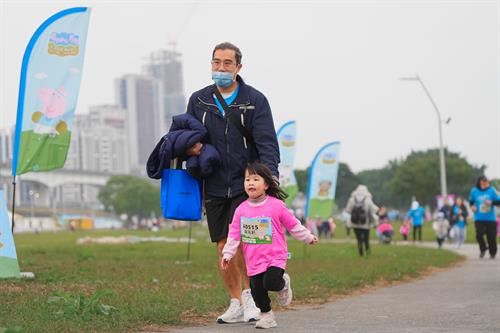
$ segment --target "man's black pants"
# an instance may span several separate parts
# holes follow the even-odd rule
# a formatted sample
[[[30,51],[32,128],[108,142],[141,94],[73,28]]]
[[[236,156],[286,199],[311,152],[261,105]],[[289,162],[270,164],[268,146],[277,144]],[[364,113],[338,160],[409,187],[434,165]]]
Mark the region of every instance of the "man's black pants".
[[[417,240],[416,239],[417,231],[418,233],[418,240],[421,241],[422,241],[422,225],[417,225],[419,226],[413,226],[413,241]]]
[[[284,288],[285,284],[285,280],[283,278],[284,270],[277,267],[271,266],[264,272],[250,277],[250,281],[251,293],[255,303],[258,308],[263,312],[267,312],[271,311],[271,301],[268,294],[268,291],[280,291]]]
[[[476,238],[481,252],[485,252],[487,248],[491,256],[495,256],[497,252],[497,241],[496,243],[497,226],[496,221],[475,221]],[[485,234],[486,236],[488,245],[487,247],[484,238]]]
[[[358,251],[359,255],[362,256],[363,254],[363,246],[364,244],[367,253],[368,255],[369,249],[369,235],[370,229],[357,228],[353,228],[357,239]]]

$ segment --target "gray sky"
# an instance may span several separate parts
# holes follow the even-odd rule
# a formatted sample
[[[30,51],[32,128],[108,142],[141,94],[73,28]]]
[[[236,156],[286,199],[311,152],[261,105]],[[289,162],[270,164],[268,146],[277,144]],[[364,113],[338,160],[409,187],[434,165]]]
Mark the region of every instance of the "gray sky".
[[[0,66],[0,128],[7,128],[15,123],[20,68],[24,50],[32,34],[42,22],[57,11],[74,6],[88,5],[92,8],[83,77],[77,111],[85,114],[90,105],[114,102],[113,79],[124,74],[140,72],[144,59],[152,51],[165,47],[170,39],[178,42],[177,48],[183,55],[185,97],[210,83],[210,57],[214,45],[223,41],[231,41],[240,47],[243,53],[243,66],[241,74],[248,83],[261,91],[268,97],[273,111],[276,129],[288,120],[297,120],[298,128],[296,167],[302,168],[308,165],[318,149],[329,141],[342,141],[341,158],[355,171],[384,166],[388,160],[405,156],[412,151],[438,147],[438,126],[435,112],[418,82],[401,82],[398,77],[419,74],[434,98],[444,119],[452,117],[450,124],[443,127],[445,144],[452,151],[459,152],[474,164],[486,164],[488,177],[500,178],[500,114],[499,110],[500,72],[499,53],[500,1],[215,1],[194,2],[178,1],[56,1],[40,1],[0,0]]]

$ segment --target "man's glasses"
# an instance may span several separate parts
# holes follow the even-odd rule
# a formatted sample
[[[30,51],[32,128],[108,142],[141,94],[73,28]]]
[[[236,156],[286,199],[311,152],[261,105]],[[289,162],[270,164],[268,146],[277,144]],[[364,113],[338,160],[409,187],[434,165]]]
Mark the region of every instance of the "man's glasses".
[[[228,69],[230,69],[236,66],[237,65],[234,61],[228,60],[220,61],[222,60],[217,59],[213,59],[211,62],[213,68],[220,68],[221,64],[223,65],[223,68]]]

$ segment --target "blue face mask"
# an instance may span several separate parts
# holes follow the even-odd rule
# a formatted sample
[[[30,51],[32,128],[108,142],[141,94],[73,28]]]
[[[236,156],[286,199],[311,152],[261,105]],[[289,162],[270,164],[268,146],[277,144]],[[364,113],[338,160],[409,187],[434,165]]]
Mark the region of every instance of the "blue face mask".
[[[233,82],[233,76],[234,74],[230,72],[212,72],[212,79],[215,83],[216,85],[220,87],[225,88],[230,87]]]

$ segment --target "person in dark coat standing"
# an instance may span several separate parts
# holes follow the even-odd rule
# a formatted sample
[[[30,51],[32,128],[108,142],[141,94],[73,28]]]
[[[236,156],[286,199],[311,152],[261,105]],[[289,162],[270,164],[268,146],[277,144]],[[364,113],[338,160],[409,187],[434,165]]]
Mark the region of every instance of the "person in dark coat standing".
[[[227,240],[229,225],[232,221],[235,209],[247,198],[243,188],[245,169],[249,163],[258,160],[270,169],[276,182],[278,181],[279,148],[270,107],[267,99],[261,92],[246,84],[240,76],[242,54],[239,48],[230,43],[222,43],[215,46],[212,55],[212,78],[215,83],[192,94],[188,102],[187,113],[197,118],[208,130],[208,142],[216,148],[221,157],[221,165],[212,176],[204,180],[205,205],[211,241],[217,244],[219,260],[222,256],[222,251]],[[231,298],[229,307],[226,312],[217,318],[217,323],[229,323],[258,320],[259,312],[252,298],[249,287],[249,280],[240,250],[237,251],[236,260],[232,260],[227,270],[219,270]],[[203,148],[203,143],[198,142],[187,151],[187,155],[199,155]],[[218,100],[216,88],[224,100]]]

